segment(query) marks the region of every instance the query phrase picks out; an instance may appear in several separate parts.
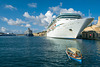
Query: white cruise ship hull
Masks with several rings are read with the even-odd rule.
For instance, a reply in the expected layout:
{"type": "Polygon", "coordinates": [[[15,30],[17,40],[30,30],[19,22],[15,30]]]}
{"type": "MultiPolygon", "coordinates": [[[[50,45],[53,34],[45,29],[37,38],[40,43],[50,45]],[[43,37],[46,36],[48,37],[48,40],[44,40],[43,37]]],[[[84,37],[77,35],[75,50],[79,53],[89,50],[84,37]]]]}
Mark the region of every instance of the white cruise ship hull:
{"type": "Polygon", "coordinates": [[[56,23],[51,26],[50,26],[49,30],[51,31],[47,31],[47,36],[49,37],[62,38],[70,38],[75,39],[78,35],[78,33],[79,35],[81,31],[82,32],[85,27],[87,27],[88,24],[92,22],[94,18],[85,18],[81,19],[74,19],[72,20],[68,19],[70,20],[62,19],[56,20],[56,23]],[[52,28],[53,26],[53,30],[52,28]]]}

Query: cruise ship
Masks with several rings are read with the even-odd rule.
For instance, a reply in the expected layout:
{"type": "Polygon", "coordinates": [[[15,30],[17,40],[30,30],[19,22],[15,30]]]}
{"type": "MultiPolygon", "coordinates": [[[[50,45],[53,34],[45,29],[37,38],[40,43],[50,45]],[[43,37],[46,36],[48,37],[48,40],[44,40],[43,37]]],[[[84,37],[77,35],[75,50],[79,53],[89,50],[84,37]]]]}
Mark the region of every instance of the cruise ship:
{"type": "Polygon", "coordinates": [[[60,15],[53,20],[50,24],[47,29],[47,37],[61,38],[65,38],[76,39],[79,34],[83,31],[83,29],[87,27],[89,23],[90,24],[94,19],[95,18],[81,18],[83,17],[79,14],[73,13],[61,13],[60,15]]]}

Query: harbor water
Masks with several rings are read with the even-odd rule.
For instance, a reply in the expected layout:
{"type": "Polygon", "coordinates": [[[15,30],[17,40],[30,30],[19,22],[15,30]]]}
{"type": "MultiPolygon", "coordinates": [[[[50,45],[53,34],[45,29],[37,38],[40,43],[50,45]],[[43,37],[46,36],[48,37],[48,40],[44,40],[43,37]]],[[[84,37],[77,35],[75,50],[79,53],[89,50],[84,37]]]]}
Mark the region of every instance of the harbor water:
{"type": "Polygon", "coordinates": [[[63,39],[59,39],[44,37],[32,37],[16,36],[1,36],[0,39],[0,67],[99,67],[100,65],[100,41],[94,40],[87,40],[79,39],[73,40],[63,39]],[[83,57],[82,62],[82,64],[79,63],[73,60],[70,60],[67,56],[65,50],[66,52],[66,47],[73,47],[79,49],[81,52],[83,57]]]}

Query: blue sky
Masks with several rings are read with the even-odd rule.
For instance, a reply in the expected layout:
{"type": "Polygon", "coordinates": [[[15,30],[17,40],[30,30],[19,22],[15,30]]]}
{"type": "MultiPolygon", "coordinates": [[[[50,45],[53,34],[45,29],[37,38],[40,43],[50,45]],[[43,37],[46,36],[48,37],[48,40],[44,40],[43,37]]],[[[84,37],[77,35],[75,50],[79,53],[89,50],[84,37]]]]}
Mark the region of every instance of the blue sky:
{"type": "Polygon", "coordinates": [[[89,10],[90,8],[91,16],[95,18],[93,23],[96,23],[98,19],[98,16],[100,16],[100,9],[99,5],[100,1],[98,0],[0,0],[0,32],[7,32],[20,33],[24,33],[26,31],[28,27],[32,29],[34,33],[35,32],[40,32],[44,30],[46,30],[47,26],[49,25],[53,18],[54,18],[61,13],[65,12],[66,14],[66,12],[73,13],[78,13],[85,17],[88,17],[89,15],[89,10]]]}

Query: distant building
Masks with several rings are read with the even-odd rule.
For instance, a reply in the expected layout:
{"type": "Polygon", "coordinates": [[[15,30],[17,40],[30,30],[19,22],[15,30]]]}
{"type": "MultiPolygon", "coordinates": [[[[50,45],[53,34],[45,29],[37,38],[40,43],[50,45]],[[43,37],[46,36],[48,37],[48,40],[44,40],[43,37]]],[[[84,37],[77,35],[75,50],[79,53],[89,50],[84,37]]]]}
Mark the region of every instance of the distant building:
{"type": "Polygon", "coordinates": [[[4,33],[0,32],[0,36],[16,36],[16,34],[12,33],[4,33]]]}
{"type": "Polygon", "coordinates": [[[25,34],[16,34],[16,36],[25,36],[25,34]]]}
{"type": "Polygon", "coordinates": [[[86,31],[82,32],[82,38],[85,39],[94,39],[98,38],[98,33],[94,31],[86,31]]]}
{"type": "Polygon", "coordinates": [[[82,33],[82,38],[89,39],[100,39],[100,17],[98,17],[98,23],[95,25],[93,25],[84,29],[84,31],[82,33]]]}
{"type": "Polygon", "coordinates": [[[45,36],[47,31],[41,31],[43,32],[33,33],[34,36],[45,36]]]}
{"type": "Polygon", "coordinates": [[[0,32],[0,34],[5,34],[2,32],[0,32]]]}
{"type": "Polygon", "coordinates": [[[33,33],[34,36],[39,36],[39,34],[37,33],[33,33]]]}
{"type": "Polygon", "coordinates": [[[25,31],[25,35],[28,36],[33,36],[32,31],[32,29],[31,31],[29,27],[27,31],[25,31]]]}
{"type": "Polygon", "coordinates": [[[0,36],[1,36],[5,33],[0,32],[0,36]]]}

